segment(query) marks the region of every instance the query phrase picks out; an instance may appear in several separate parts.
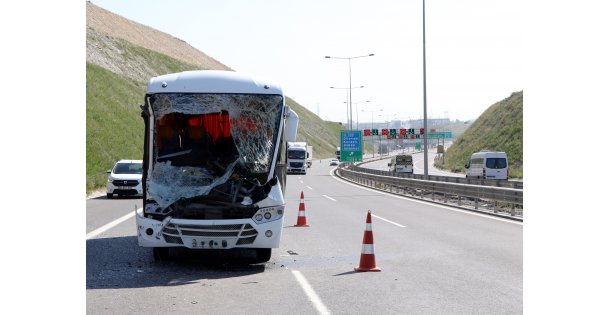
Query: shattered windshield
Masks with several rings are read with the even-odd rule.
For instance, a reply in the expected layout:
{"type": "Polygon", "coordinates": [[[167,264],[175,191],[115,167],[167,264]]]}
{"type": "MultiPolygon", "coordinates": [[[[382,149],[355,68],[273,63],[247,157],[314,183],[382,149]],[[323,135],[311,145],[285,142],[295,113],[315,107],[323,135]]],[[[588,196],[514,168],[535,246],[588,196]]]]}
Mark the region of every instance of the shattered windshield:
{"type": "Polygon", "coordinates": [[[150,104],[155,118],[153,134],[154,147],[153,154],[154,164],[148,187],[148,194],[162,205],[167,205],[181,198],[189,198],[208,194],[211,189],[227,181],[233,173],[257,182],[260,185],[265,183],[271,166],[282,112],[283,100],[282,95],[212,94],[157,94],[150,97],[150,104]]]}

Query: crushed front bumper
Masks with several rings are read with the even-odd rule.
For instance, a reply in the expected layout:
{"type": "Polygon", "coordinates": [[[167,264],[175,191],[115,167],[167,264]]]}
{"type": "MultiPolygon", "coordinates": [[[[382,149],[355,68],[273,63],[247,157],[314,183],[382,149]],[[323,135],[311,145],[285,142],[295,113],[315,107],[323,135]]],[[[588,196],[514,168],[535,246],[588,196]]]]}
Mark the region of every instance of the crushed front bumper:
{"type": "Polygon", "coordinates": [[[168,217],[161,221],[143,217],[142,212],[136,212],[136,221],[139,247],[186,247],[192,249],[219,249],[242,248],[279,248],[283,222],[283,218],[273,221],[259,224],[251,219],[217,220],[202,220],[180,219],[168,217]]]}

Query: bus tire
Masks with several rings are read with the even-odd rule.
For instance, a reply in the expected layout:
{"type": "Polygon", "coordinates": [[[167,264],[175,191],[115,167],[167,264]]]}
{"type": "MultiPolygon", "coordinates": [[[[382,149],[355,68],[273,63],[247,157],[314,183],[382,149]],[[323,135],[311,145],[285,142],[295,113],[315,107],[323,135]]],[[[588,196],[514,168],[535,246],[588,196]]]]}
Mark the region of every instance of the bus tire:
{"type": "Polygon", "coordinates": [[[271,257],[272,251],[272,249],[270,248],[259,248],[257,249],[256,250],[256,263],[263,263],[269,261],[271,257]]]}

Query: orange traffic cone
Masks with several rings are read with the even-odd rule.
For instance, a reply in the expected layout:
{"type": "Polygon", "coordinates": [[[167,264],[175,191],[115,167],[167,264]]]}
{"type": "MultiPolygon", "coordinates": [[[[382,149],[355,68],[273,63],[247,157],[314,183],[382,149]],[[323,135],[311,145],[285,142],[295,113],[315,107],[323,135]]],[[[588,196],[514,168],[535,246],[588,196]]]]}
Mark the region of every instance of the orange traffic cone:
{"type": "Polygon", "coordinates": [[[301,192],[299,209],[297,222],[295,226],[298,227],[309,227],[309,225],[307,223],[305,213],[305,208],[303,191],[301,192]]]}
{"type": "Polygon", "coordinates": [[[374,250],[373,239],[372,225],[371,216],[371,211],[368,210],[366,222],[366,228],[364,234],[359,266],[354,268],[355,271],[360,272],[373,271],[378,272],[382,270],[376,266],[374,250]]]}

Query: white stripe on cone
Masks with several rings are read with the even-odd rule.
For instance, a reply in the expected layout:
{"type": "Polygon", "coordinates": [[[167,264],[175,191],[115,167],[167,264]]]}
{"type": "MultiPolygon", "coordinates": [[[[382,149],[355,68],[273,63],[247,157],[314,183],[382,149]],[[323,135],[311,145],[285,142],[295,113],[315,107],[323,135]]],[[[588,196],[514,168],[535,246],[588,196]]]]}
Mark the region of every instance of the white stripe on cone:
{"type": "Polygon", "coordinates": [[[372,231],[372,224],[370,223],[366,223],[366,231],[372,231]]]}
{"type": "Polygon", "coordinates": [[[372,244],[363,244],[361,254],[374,254],[374,245],[372,244]]]}

